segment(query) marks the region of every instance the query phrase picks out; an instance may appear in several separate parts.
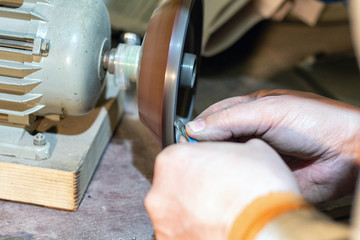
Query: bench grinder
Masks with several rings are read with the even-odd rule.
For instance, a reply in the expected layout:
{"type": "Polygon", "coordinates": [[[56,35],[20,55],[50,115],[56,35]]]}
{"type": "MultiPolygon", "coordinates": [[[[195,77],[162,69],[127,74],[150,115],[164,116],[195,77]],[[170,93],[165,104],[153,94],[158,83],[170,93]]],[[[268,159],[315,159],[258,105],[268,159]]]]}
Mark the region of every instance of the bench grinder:
{"type": "MultiPolygon", "coordinates": [[[[111,135],[111,130],[104,130],[105,122],[109,122],[110,108],[106,110],[99,124],[95,123],[103,111],[100,109],[95,117],[90,114],[103,102],[118,98],[132,81],[137,82],[138,90],[138,104],[140,119],[145,124],[162,147],[176,142],[175,121],[180,119],[186,122],[191,118],[196,82],[196,75],[201,46],[202,20],[202,1],[188,0],[167,0],[155,10],[151,18],[142,45],[137,45],[136,41],[117,45],[116,49],[111,49],[111,28],[108,12],[103,2],[98,0],[0,0],[0,182],[5,182],[9,177],[13,179],[11,191],[0,183],[0,198],[72,210],[76,209],[100,157],[111,135]],[[74,206],[46,203],[34,196],[21,199],[18,195],[32,194],[29,189],[21,188],[16,181],[20,182],[23,174],[10,169],[20,166],[25,167],[36,167],[38,172],[47,169],[74,173],[74,206]],[[46,121],[57,121],[59,130],[66,124],[70,126],[61,137],[60,131],[44,127],[46,121]],[[82,125],[84,119],[94,118],[93,123],[79,133],[70,131],[82,125]],[[86,177],[79,177],[83,169],[87,169],[86,177]],[[87,134],[84,141],[75,137],[87,134]],[[77,147],[73,149],[73,141],[77,142],[77,147]],[[102,132],[109,132],[105,137],[102,132]],[[20,191],[17,195],[13,191],[20,191]],[[80,151],[76,156],[75,151],[80,151]]],[[[26,174],[34,170],[25,168],[26,174]]],[[[54,196],[53,203],[58,200],[54,196]]],[[[46,191],[51,191],[51,185],[46,191]]]]}

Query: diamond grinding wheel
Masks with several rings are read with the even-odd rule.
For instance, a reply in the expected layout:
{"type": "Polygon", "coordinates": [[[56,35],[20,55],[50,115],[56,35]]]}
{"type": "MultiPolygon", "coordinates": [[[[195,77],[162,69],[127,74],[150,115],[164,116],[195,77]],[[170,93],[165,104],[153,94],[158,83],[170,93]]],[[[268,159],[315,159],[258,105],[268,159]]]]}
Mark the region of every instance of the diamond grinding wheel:
{"type": "Polygon", "coordinates": [[[202,33],[203,9],[203,4],[201,0],[170,0],[161,5],[154,12],[151,18],[143,45],[142,57],[139,76],[138,89],[138,103],[140,119],[149,129],[161,146],[165,147],[176,142],[178,137],[174,128],[174,121],[181,120],[186,123],[190,120],[193,108],[197,74],[197,66],[199,65],[202,33]]]}

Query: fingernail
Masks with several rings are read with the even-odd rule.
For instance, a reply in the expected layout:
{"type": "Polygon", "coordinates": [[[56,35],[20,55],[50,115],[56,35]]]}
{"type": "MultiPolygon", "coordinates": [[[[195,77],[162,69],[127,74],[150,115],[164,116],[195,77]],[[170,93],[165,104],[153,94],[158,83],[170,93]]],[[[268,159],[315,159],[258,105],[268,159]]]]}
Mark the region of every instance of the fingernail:
{"type": "Polygon", "coordinates": [[[187,125],[191,130],[191,131],[195,133],[204,130],[205,126],[205,122],[202,120],[194,120],[196,121],[192,121],[187,124],[187,125]]]}

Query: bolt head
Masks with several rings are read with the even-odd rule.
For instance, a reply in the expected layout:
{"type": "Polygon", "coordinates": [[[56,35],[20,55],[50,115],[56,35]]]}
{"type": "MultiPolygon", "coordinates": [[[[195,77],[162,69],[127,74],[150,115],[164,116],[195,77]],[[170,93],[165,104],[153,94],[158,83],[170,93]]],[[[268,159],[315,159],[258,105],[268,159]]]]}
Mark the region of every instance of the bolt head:
{"type": "Polygon", "coordinates": [[[46,144],[46,140],[45,135],[41,133],[38,133],[34,136],[33,143],[36,146],[44,146],[46,144]]]}
{"type": "Polygon", "coordinates": [[[44,40],[41,44],[41,51],[45,53],[47,53],[49,50],[50,46],[50,42],[46,40],[44,40]]]}

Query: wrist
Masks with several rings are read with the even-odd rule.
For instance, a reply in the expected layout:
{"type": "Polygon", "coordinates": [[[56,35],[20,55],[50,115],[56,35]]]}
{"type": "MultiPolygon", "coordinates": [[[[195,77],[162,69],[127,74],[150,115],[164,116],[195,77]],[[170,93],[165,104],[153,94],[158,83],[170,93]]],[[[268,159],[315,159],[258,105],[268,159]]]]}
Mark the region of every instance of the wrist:
{"type": "Polygon", "coordinates": [[[265,226],[256,237],[255,240],[277,240],[300,239],[312,240],[327,239],[350,239],[350,232],[347,225],[334,221],[329,217],[313,208],[301,209],[287,212],[279,216],[265,226]]]}
{"type": "Polygon", "coordinates": [[[234,222],[230,231],[228,238],[230,240],[240,239],[249,240],[255,239],[257,235],[267,224],[280,215],[290,211],[301,209],[311,208],[311,206],[300,196],[290,192],[285,192],[283,193],[272,193],[258,198],[246,207],[238,216],[234,222]]]}

